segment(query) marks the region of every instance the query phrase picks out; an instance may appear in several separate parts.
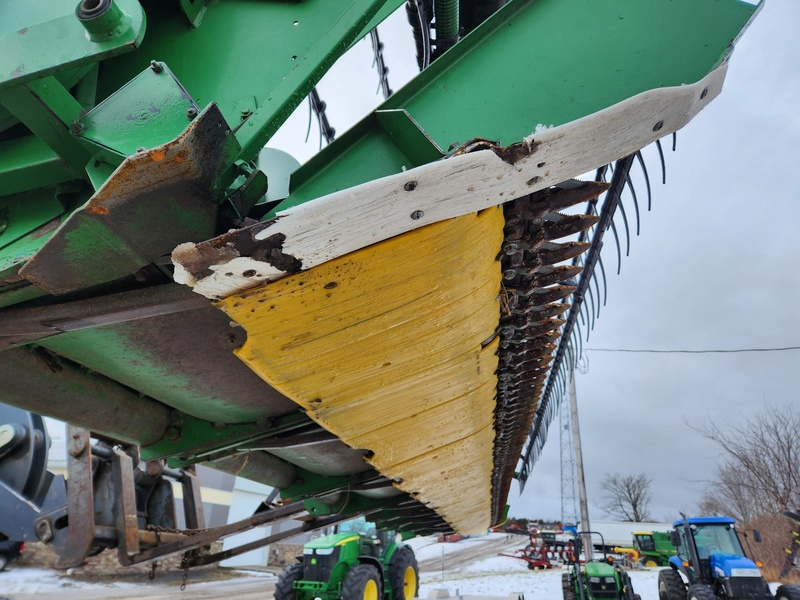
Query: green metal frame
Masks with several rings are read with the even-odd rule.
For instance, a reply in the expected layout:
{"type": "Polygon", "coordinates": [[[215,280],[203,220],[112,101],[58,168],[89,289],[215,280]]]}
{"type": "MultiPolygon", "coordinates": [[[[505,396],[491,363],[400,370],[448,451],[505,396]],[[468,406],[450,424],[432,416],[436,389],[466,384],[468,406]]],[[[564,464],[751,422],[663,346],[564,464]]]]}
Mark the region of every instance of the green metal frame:
{"type": "MultiPolygon", "coordinates": [[[[143,267],[160,263],[176,244],[217,236],[261,199],[268,182],[255,163],[261,149],[339,57],[401,4],[403,0],[306,0],[299,2],[176,0],[143,1],[148,15],[137,0],[114,0],[115,12],[98,23],[83,23],[63,0],[31,0],[0,5],[0,307],[26,302],[59,302],[57,295],[99,296],[143,267]],[[191,178],[184,175],[181,150],[195,151],[191,178]],[[212,133],[186,141],[205,125],[212,133]],[[176,193],[173,180],[187,185],[176,193]]],[[[641,92],[696,82],[727,59],[735,41],[759,7],[736,0],[673,0],[669,2],[557,0],[513,0],[410,83],[292,175],[291,196],[278,207],[283,209],[442,158],[450,149],[479,136],[506,146],[521,141],[539,128],[562,125],[601,111],[641,92]]],[[[171,457],[175,465],[233,452],[239,445],[282,432],[292,418],[264,423],[233,410],[225,428],[171,409],[173,427],[165,437],[143,450],[144,457],[171,457]]],[[[92,344],[107,343],[110,356],[127,353],[124,336],[117,337],[113,326],[49,337],[41,346],[78,355],[92,344]]],[[[181,386],[181,373],[162,373],[153,357],[140,356],[124,374],[108,368],[109,379],[156,380],[156,388],[181,386]]],[[[298,481],[284,491],[288,497],[309,497],[344,487],[361,477],[325,477],[298,470],[298,481]]],[[[224,399],[208,398],[209,402],[225,407],[224,399]]]]}

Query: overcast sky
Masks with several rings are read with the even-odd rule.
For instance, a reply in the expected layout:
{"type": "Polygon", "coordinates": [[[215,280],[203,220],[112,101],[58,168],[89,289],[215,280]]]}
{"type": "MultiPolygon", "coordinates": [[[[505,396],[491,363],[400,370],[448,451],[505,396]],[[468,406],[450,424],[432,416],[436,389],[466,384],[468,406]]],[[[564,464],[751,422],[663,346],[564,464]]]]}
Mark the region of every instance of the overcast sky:
{"type": "MultiPolygon", "coordinates": [[[[590,348],[693,349],[800,346],[800,302],[798,200],[800,186],[794,177],[800,161],[800,48],[795,39],[800,23],[800,1],[769,0],[734,52],[723,93],[679,134],[677,152],[667,154],[667,185],[653,182],[653,212],[643,214],[641,236],[632,240],[631,255],[623,260],[621,276],[614,275],[616,260],[612,237],[607,238],[604,260],[609,276],[608,302],[586,347],[590,348]]],[[[576,378],[591,519],[604,519],[599,482],[608,472],[645,473],[653,480],[651,512],[656,520],[674,520],[680,510],[693,512],[719,457],[717,449],[691,428],[713,421],[721,426],[740,424],[768,403],[797,405],[800,386],[800,352],[701,355],[604,353],[588,351],[589,372],[576,378]]],[[[366,40],[318,86],[323,99],[328,101],[328,116],[339,133],[376,104],[377,77],[369,71],[372,53],[366,40]]],[[[561,518],[559,440],[556,420],[544,452],[521,497],[515,484],[510,495],[512,516],[561,518]]],[[[416,73],[409,30],[401,15],[379,30],[385,42],[390,81],[395,90],[416,73]]],[[[319,148],[315,125],[305,146],[297,145],[298,130],[304,133],[309,112],[305,103],[271,145],[287,148],[303,162],[319,148]]],[[[652,180],[657,180],[660,168],[652,153],[648,161],[652,180]]]]}
{"type": "MultiPolygon", "coordinates": [[[[621,276],[609,275],[608,301],[586,347],[600,348],[694,349],[799,346],[800,338],[799,229],[797,225],[798,187],[794,180],[800,157],[800,49],[793,41],[800,23],[800,4],[794,0],[769,0],[734,52],[722,94],[678,135],[677,152],[667,154],[667,186],[654,186],[653,212],[643,215],[641,236],[632,240],[631,256],[623,259],[621,276]]],[[[713,421],[721,426],[740,424],[767,404],[800,406],[800,352],[693,355],[588,352],[589,372],[576,378],[591,519],[602,519],[600,482],[607,472],[646,473],[653,481],[652,516],[658,520],[678,518],[678,510],[694,511],[719,458],[719,450],[691,428],[713,421]]],[[[512,514],[523,516],[561,516],[558,430],[553,427],[547,447],[522,496],[511,492],[512,514]]],[[[608,237],[604,257],[607,268],[616,264],[612,241],[608,237]]],[[[659,169],[650,156],[651,174],[659,169]]]]}

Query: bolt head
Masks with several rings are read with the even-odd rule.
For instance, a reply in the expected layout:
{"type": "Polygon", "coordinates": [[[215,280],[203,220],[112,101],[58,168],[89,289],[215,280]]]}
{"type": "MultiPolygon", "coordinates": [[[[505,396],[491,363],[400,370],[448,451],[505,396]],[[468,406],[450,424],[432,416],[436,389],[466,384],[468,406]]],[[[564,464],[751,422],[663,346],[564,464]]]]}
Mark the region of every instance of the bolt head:
{"type": "Polygon", "coordinates": [[[198,113],[197,109],[193,107],[190,107],[187,111],[187,117],[191,120],[192,120],[197,117],[198,113]]]}

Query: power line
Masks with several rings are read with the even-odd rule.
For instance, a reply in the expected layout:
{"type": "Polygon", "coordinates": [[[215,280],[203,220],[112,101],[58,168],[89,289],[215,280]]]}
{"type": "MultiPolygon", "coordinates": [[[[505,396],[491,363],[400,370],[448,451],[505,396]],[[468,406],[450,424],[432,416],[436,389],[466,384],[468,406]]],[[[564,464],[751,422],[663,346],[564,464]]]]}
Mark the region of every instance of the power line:
{"type": "Polygon", "coordinates": [[[664,350],[652,349],[636,349],[586,348],[585,351],[590,352],[608,352],[631,353],[646,353],[669,354],[700,354],[723,353],[737,353],[760,352],[776,352],[800,350],[800,346],[791,346],[787,347],[763,348],[718,349],[691,350],[683,349],[664,350]]]}

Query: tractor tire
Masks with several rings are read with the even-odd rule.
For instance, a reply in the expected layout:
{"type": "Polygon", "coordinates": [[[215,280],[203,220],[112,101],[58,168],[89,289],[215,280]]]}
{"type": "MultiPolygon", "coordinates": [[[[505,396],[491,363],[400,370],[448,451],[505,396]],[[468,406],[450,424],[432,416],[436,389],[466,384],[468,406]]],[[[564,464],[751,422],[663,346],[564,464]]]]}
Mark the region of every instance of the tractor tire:
{"type": "Polygon", "coordinates": [[[685,600],[687,595],[686,587],[679,573],[670,567],[669,569],[660,570],[658,577],[659,600],[685,600]]]}
{"type": "Polygon", "coordinates": [[[652,557],[648,557],[643,559],[642,558],[641,564],[645,567],[655,567],[659,566],[657,561],[653,558],[652,557]]]}
{"type": "Polygon", "coordinates": [[[570,580],[570,575],[566,573],[562,575],[562,591],[564,600],[576,600],[576,594],[575,589],[570,580]]]}
{"type": "Polygon", "coordinates": [[[402,546],[397,550],[390,563],[388,577],[392,596],[392,600],[411,600],[417,596],[419,589],[419,577],[417,561],[413,551],[409,546],[402,546]]]}
{"type": "Polygon", "coordinates": [[[689,587],[687,595],[687,600],[716,600],[716,597],[711,587],[704,584],[694,584],[689,587]]]}
{"type": "Polygon", "coordinates": [[[359,564],[352,567],[346,575],[343,581],[341,595],[341,600],[381,600],[383,596],[380,573],[375,566],[367,564],[359,564]]]}
{"type": "Polygon", "coordinates": [[[9,562],[7,557],[3,555],[0,555],[0,571],[3,571],[6,567],[8,563],[9,562]]]}
{"type": "Polygon", "coordinates": [[[800,587],[793,585],[780,585],[775,594],[775,600],[800,600],[800,587]]]}
{"type": "Polygon", "coordinates": [[[275,600],[295,600],[296,593],[293,587],[294,582],[302,579],[303,573],[303,564],[298,562],[286,566],[281,573],[275,588],[274,596],[275,600]]]}

